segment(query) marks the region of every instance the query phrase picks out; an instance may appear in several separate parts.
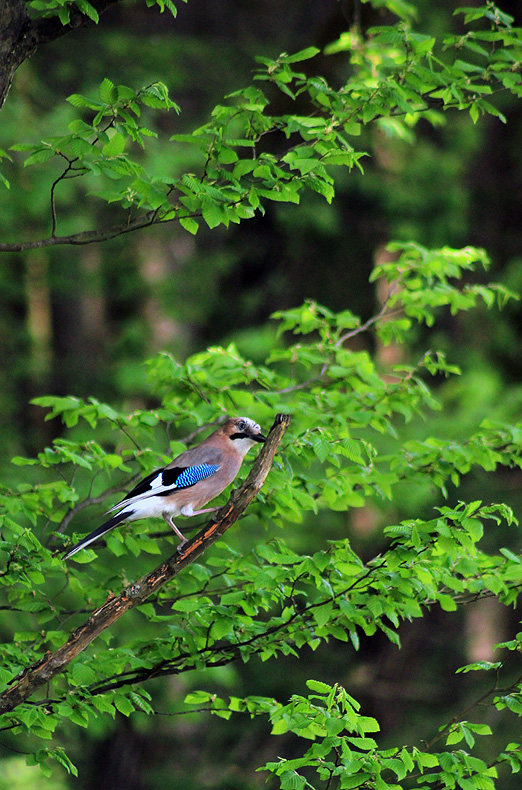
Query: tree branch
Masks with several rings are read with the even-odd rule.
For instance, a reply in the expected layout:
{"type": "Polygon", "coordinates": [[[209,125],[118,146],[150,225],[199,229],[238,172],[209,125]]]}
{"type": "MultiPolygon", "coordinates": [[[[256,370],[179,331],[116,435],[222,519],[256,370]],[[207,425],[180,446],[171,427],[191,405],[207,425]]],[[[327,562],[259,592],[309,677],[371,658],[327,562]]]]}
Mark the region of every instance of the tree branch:
{"type": "MultiPolygon", "coordinates": [[[[187,652],[178,654],[174,660],[165,659],[151,667],[126,670],[94,683],[86,689],[90,695],[99,694],[159,677],[175,675],[195,669],[196,663],[190,664],[190,660],[194,661],[194,658],[203,659],[208,667],[224,666],[237,660],[245,649],[252,647],[252,652],[256,652],[259,644],[268,637],[278,636],[272,643],[293,640],[313,618],[313,611],[346,596],[357,587],[360,591],[362,583],[372,584],[373,574],[386,566],[386,560],[377,555],[371,567],[346,587],[329,597],[310,604],[303,609],[295,609],[288,619],[281,622],[279,617],[274,625],[268,625],[265,630],[240,641],[201,647],[194,656],[187,652]]],[[[401,565],[406,564],[406,560],[401,565]]]]}
{"type": "MultiPolygon", "coordinates": [[[[387,314],[388,306],[390,300],[393,293],[401,280],[398,279],[391,283],[388,293],[378,313],[373,316],[364,323],[349,331],[342,335],[335,343],[335,347],[342,346],[345,341],[352,338],[356,335],[365,331],[371,326],[382,318],[387,314]]],[[[403,308],[399,308],[396,312],[402,312],[403,308]]]]}
{"type": "Polygon", "coordinates": [[[291,421],[288,415],[278,414],[271,429],[266,442],[258,455],[246,480],[239,488],[233,491],[228,503],[190,540],[178,551],[155,569],[95,610],[86,622],[72,633],[67,642],[54,652],[46,654],[40,661],[23,671],[18,680],[0,695],[0,714],[8,713],[31,696],[35,691],[65,669],[72,660],[84,650],[100,634],[128,611],[138,605],[160,589],[186,566],[195,560],[237,520],[261,489],[270,469],[278,446],[291,421]]]}
{"type": "Polygon", "coordinates": [[[132,231],[163,222],[170,221],[177,218],[169,220],[158,219],[155,211],[150,211],[128,222],[105,229],[98,229],[83,231],[66,236],[52,236],[32,241],[18,242],[6,242],[0,243],[0,252],[20,252],[31,249],[38,249],[50,246],[67,245],[84,245],[108,240],[132,231]]]}

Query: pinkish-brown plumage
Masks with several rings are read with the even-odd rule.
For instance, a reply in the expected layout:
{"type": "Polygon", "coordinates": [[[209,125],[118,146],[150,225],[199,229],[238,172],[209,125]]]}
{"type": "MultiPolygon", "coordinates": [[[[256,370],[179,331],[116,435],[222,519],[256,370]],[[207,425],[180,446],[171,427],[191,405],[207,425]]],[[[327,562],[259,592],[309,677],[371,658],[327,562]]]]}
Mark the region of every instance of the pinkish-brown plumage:
{"type": "Polygon", "coordinates": [[[167,466],[152,473],[145,478],[121,501],[109,510],[119,512],[75,545],[64,555],[66,559],[93,542],[122,522],[161,516],[174,530],[181,540],[186,540],[172,520],[176,515],[190,516],[212,511],[217,508],[202,509],[204,505],[220,494],[236,477],[247,452],[257,442],[266,441],[258,424],[247,418],[232,418],[198,445],[180,454],[167,466]]]}

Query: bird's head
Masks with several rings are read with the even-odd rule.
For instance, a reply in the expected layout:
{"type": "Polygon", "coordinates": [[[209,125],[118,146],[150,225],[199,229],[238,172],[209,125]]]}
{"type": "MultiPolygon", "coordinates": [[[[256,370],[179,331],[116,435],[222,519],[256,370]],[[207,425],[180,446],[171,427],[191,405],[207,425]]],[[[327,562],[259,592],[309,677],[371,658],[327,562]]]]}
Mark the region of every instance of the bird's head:
{"type": "Polygon", "coordinates": [[[265,442],[266,438],[263,434],[259,425],[249,418],[242,417],[232,418],[226,421],[222,428],[222,432],[237,450],[244,454],[257,442],[265,442]]]}

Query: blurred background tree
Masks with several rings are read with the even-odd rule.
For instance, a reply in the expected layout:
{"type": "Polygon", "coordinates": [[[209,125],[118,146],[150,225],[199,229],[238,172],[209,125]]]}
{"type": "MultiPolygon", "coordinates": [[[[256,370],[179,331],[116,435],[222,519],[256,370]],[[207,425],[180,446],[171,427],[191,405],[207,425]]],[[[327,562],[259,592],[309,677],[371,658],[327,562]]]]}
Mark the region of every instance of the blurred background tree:
{"type": "MultiPolygon", "coordinates": [[[[368,150],[363,175],[355,169],[336,176],[336,198],[329,206],[319,194],[303,193],[300,206],[268,203],[265,215],[229,227],[201,228],[193,237],[173,223],[86,247],[58,247],[2,254],[0,273],[0,397],[2,478],[14,482],[19,472],[8,463],[12,455],[37,453],[61,429],[28,400],[46,393],[118,402],[124,411],[155,406],[144,376],[144,361],[158,351],[168,351],[181,360],[210,344],[235,342],[242,353],[260,362],[278,343],[269,315],[311,298],[333,310],[350,309],[365,320],[377,312],[386,296],[367,281],[374,266],[386,259],[385,245],[391,238],[433,246],[484,246],[493,260],[493,278],[518,292],[521,286],[522,154],[520,148],[521,104],[507,92],[496,100],[508,123],[483,115],[474,125],[465,113],[445,113],[436,126],[422,121],[407,131],[383,124],[363,128],[360,150],[368,150]]],[[[133,87],[164,81],[181,112],[161,115],[161,140],[151,142],[142,160],[153,173],[190,168],[190,150],[161,141],[198,127],[224,95],[249,83],[256,55],[272,57],[314,45],[321,50],[313,69],[340,86],[351,69],[342,36],[351,35],[352,51],[371,26],[394,23],[393,3],[323,0],[266,0],[262,4],[229,0],[217,4],[205,0],[179,5],[177,19],[141,4],[116,3],[97,26],[86,26],[41,48],[20,67],[1,115],[0,148],[59,133],[77,114],[63,99],[74,92],[93,97],[104,77],[133,87]]],[[[332,642],[303,663],[289,657],[267,673],[258,661],[218,671],[214,682],[237,694],[256,693],[286,698],[310,677],[341,681],[399,739],[414,739],[419,723],[439,719],[455,704],[455,695],[477,692],[455,683],[454,668],[467,661],[491,658],[491,646],[513,630],[506,611],[487,601],[465,616],[438,611],[401,629],[403,648],[400,652],[383,638],[347,654],[346,645],[332,642]],[[412,679],[408,668],[422,657],[424,670],[412,679]]],[[[101,789],[169,787],[174,770],[184,787],[249,788],[263,784],[264,775],[252,776],[251,766],[273,756],[276,749],[257,720],[246,731],[241,724],[166,717],[121,719],[71,734],[71,751],[82,772],[76,786],[101,789]],[[219,784],[213,771],[217,754],[230,757],[219,784]]],[[[367,336],[358,341],[384,361],[415,362],[429,344],[446,351],[464,375],[437,385],[444,411],[430,416],[429,434],[460,439],[483,419],[514,420],[521,411],[521,324],[519,307],[513,302],[501,314],[476,312],[447,317],[433,329],[418,329],[411,347],[382,346],[367,336]]],[[[1,195],[0,239],[6,243],[49,234],[49,171],[25,170],[19,156],[2,168],[14,187],[1,195]]],[[[414,512],[427,513],[442,499],[420,487],[406,486],[392,507],[374,504],[350,511],[349,528],[352,541],[363,557],[375,555],[382,539],[382,527],[414,512]]],[[[63,183],[59,203],[64,233],[111,223],[111,208],[94,198],[86,199],[73,180],[63,183]]],[[[438,5],[418,0],[403,7],[415,17],[416,30],[460,34],[462,19],[452,14],[460,3],[438,5]]],[[[488,501],[504,501],[520,512],[520,471],[505,470],[487,478],[488,501]]],[[[477,473],[466,479],[457,496],[469,501],[484,496],[485,477],[477,473]]],[[[186,680],[157,681],[155,693],[171,699],[184,696],[186,680]]],[[[520,3],[502,0],[499,7],[521,25],[520,3]]],[[[274,98],[279,113],[289,112],[283,93],[274,98]]],[[[6,767],[16,762],[9,743],[3,751],[6,767]]],[[[504,541],[519,549],[515,533],[504,541]]],[[[418,436],[418,423],[408,428],[411,438],[418,436]]],[[[344,521],[332,526],[344,535],[344,521]]]]}

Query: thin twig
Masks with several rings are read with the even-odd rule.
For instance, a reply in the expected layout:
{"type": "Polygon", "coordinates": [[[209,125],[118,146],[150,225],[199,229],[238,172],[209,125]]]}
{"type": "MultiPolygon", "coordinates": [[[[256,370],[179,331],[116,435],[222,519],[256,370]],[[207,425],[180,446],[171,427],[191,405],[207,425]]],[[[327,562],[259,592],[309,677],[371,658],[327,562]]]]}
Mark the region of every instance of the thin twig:
{"type": "Polygon", "coordinates": [[[135,475],[125,483],[116,485],[106,490],[101,494],[97,496],[91,496],[75,504],[66,514],[55,531],[63,534],[70,522],[77,513],[90,506],[102,503],[109,496],[115,493],[121,492],[122,488],[130,486],[139,479],[139,475],[135,475]]]}
{"type": "Polygon", "coordinates": [[[335,346],[337,347],[343,344],[347,340],[365,331],[383,317],[387,311],[388,304],[395,289],[399,283],[398,279],[391,283],[388,293],[378,313],[369,319],[363,324],[348,332],[343,335],[336,341],[335,346]]]}
{"type": "MultiPolygon", "coordinates": [[[[74,170],[73,164],[78,161],[79,157],[73,159],[69,159],[63,154],[59,154],[66,160],[67,165],[61,175],[56,178],[51,187],[50,193],[51,213],[52,224],[51,231],[51,239],[56,237],[57,218],[55,200],[55,189],[60,182],[68,178],[68,173],[74,170]]],[[[83,172],[76,172],[73,176],[69,176],[71,178],[83,175],[83,172]]]]}
{"type": "MultiPolygon", "coordinates": [[[[381,307],[378,313],[373,316],[364,323],[351,330],[338,338],[333,347],[337,348],[347,340],[367,330],[386,315],[391,315],[402,312],[402,307],[391,313],[387,312],[388,304],[393,293],[400,280],[396,280],[390,286],[388,294],[381,307]]],[[[325,362],[319,374],[304,381],[279,390],[277,390],[277,394],[285,394],[304,389],[315,383],[323,381],[324,383],[334,383],[335,379],[331,382],[325,377],[330,366],[330,362],[325,362]]]]}

